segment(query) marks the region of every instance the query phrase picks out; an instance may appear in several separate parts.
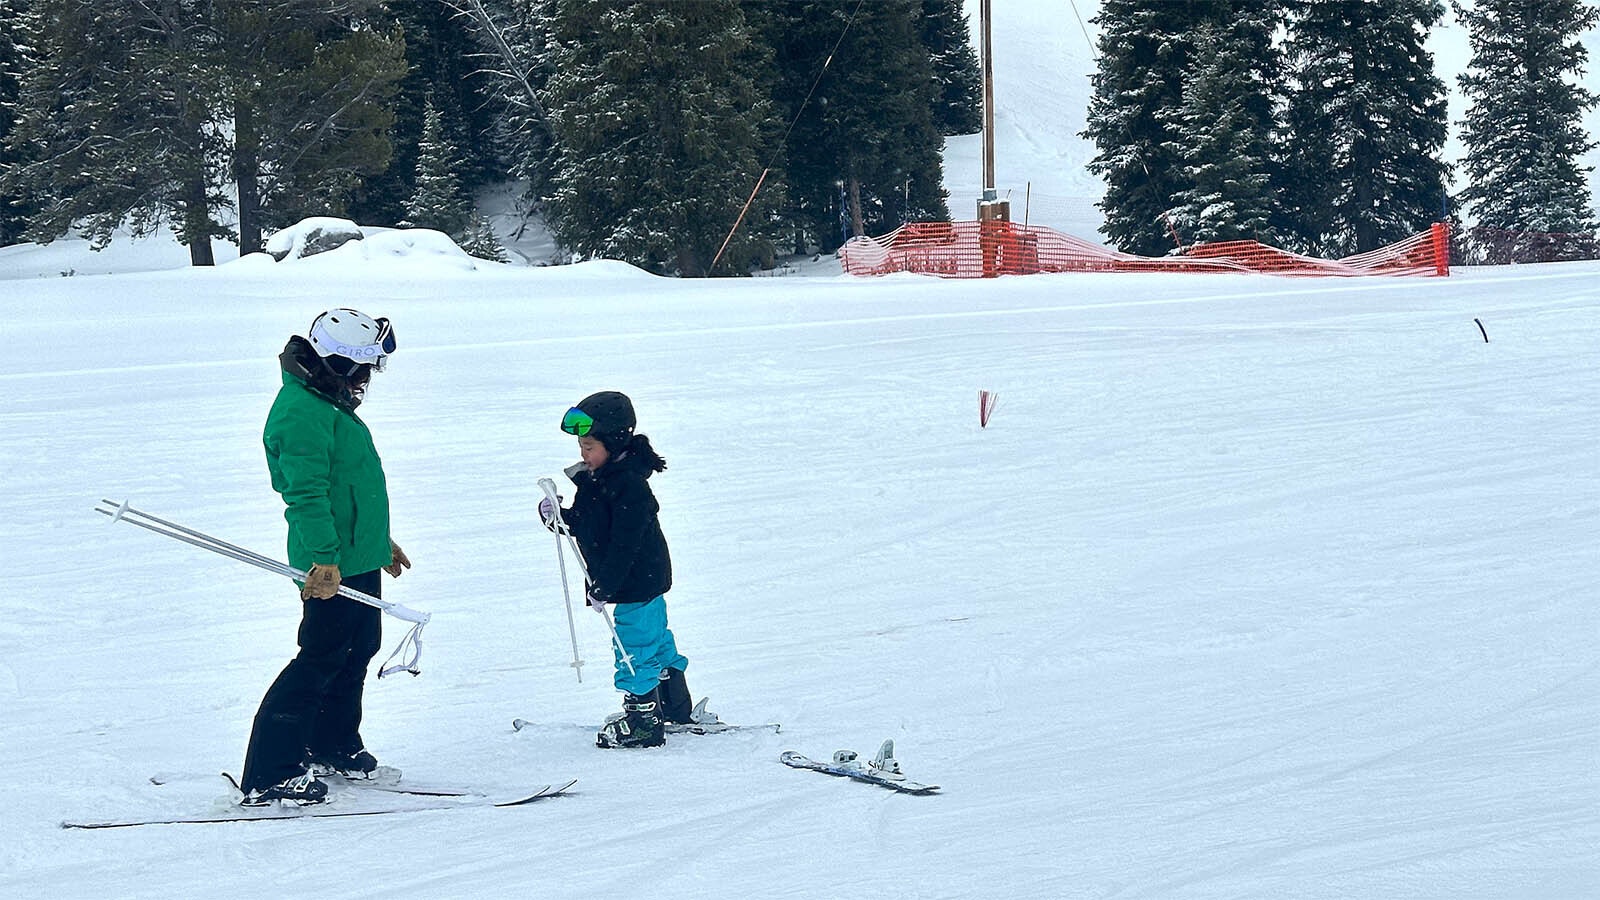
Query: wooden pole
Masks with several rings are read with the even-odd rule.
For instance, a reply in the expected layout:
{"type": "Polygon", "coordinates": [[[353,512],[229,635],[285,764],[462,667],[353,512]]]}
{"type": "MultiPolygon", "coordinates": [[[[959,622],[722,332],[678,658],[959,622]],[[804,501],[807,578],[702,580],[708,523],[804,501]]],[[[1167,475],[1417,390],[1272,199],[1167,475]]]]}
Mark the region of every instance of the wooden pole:
{"type": "Polygon", "coordinates": [[[1009,200],[998,199],[995,170],[993,62],[991,19],[992,0],[982,0],[980,8],[981,62],[984,98],[983,111],[983,184],[982,195],[977,203],[977,218],[980,223],[995,221],[1010,222],[1009,200]]]}
{"type": "Polygon", "coordinates": [[[982,0],[980,8],[982,71],[984,92],[983,157],[983,201],[997,200],[994,164],[994,106],[991,26],[991,0],[982,0]]]}

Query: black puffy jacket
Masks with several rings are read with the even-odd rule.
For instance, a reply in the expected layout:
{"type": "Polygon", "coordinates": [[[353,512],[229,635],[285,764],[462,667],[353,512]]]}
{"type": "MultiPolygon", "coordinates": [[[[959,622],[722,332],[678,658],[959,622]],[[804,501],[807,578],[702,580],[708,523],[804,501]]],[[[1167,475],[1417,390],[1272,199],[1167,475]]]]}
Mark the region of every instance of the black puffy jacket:
{"type": "Polygon", "coordinates": [[[658,518],[659,504],[647,482],[652,474],[665,468],[664,461],[655,452],[644,435],[635,435],[622,453],[617,454],[593,474],[580,465],[567,470],[577,489],[571,508],[564,512],[564,519],[582,550],[595,594],[603,601],[617,603],[640,603],[649,601],[671,589],[671,557],[658,518]]]}

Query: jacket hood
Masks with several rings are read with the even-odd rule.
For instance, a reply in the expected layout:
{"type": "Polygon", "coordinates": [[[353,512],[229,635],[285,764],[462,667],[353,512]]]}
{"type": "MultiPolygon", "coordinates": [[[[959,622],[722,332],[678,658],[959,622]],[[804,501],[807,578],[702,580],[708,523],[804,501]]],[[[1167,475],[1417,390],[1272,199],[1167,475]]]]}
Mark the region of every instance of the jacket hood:
{"type": "Polygon", "coordinates": [[[362,402],[361,392],[355,390],[349,380],[338,376],[327,368],[308,340],[297,335],[291,337],[280,354],[279,359],[286,383],[291,378],[340,408],[353,412],[362,402]]]}

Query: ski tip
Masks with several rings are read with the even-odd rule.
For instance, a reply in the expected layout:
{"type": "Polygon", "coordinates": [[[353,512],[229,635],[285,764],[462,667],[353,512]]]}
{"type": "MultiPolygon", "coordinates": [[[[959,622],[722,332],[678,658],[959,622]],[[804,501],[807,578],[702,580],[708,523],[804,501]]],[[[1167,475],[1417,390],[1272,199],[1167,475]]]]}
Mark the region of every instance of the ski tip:
{"type": "Polygon", "coordinates": [[[528,796],[513,800],[494,803],[495,807],[501,808],[528,805],[537,801],[563,795],[577,783],[578,779],[572,779],[567,782],[559,785],[548,784],[541,787],[528,796]]]}
{"type": "Polygon", "coordinates": [[[534,723],[522,718],[514,718],[512,722],[512,727],[514,731],[520,731],[534,723]]]}

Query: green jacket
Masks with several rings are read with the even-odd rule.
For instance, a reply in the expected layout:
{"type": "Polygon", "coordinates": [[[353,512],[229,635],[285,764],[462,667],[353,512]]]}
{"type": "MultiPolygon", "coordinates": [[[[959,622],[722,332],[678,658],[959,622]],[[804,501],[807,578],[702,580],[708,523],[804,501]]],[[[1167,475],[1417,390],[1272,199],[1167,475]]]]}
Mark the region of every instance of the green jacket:
{"type": "Polygon", "coordinates": [[[306,571],[314,564],[336,564],[344,577],[376,570],[392,562],[386,477],[367,426],[352,412],[339,407],[285,371],[282,386],[269,413],[263,437],[272,486],[286,502],[289,564],[306,571]]]}

